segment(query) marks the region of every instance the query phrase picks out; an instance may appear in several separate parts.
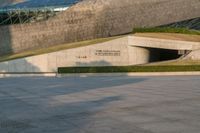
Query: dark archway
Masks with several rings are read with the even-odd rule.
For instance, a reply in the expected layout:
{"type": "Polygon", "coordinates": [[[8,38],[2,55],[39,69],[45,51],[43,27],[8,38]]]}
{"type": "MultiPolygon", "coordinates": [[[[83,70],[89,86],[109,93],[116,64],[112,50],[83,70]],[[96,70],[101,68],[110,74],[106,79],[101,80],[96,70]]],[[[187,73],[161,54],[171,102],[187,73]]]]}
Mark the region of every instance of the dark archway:
{"type": "Polygon", "coordinates": [[[176,50],[168,49],[152,48],[148,48],[148,49],[150,52],[149,62],[156,62],[163,61],[174,60],[179,58],[188,53],[190,51],[184,50],[176,50]]]}

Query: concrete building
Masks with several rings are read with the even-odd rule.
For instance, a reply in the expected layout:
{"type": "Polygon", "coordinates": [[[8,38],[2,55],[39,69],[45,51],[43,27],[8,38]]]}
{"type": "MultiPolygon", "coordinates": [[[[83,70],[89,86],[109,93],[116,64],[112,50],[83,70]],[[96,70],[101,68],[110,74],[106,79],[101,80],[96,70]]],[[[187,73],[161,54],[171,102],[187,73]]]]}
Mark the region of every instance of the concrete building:
{"type": "Polygon", "coordinates": [[[134,27],[151,27],[164,25],[182,21],[189,20],[200,17],[200,1],[198,0],[141,0],[84,0],[67,9],[66,11],[62,12],[55,16],[45,21],[33,23],[14,25],[4,26],[0,26],[0,55],[3,55],[12,53],[16,53],[28,50],[37,49],[61,44],[86,40],[97,38],[108,37],[128,33],[132,31],[134,27]]]}
{"type": "MultiPolygon", "coordinates": [[[[147,0],[81,0],[77,3],[71,4],[63,11],[47,19],[30,23],[7,25],[0,26],[0,56],[11,54],[40,49],[63,44],[68,44],[74,42],[78,42],[100,38],[105,38],[124,34],[132,32],[133,28],[138,27],[155,27],[160,26],[185,27],[198,30],[199,29],[200,15],[200,0],[147,0]]],[[[3,62],[0,62],[0,72],[10,73],[27,72],[57,72],[57,67],[76,66],[120,66],[144,64],[152,62],[169,60],[178,58],[199,59],[200,41],[193,42],[192,40],[178,40],[159,38],[140,37],[131,35],[130,34],[126,36],[121,36],[117,39],[111,40],[107,42],[99,43],[83,47],[68,49],[45,54],[32,56],[3,62]]]]}
{"type": "Polygon", "coordinates": [[[155,38],[141,37],[130,35],[116,39],[101,43],[99,43],[83,47],[69,49],[35,56],[27,57],[19,59],[9,61],[1,62],[0,65],[0,72],[10,73],[23,72],[56,72],[58,67],[77,66],[122,66],[133,65],[144,64],[157,61],[161,61],[180,58],[180,57],[189,58],[194,56],[193,51],[195,54],[195,58],[199,57],[199,52],[194,52],[200,49],[200,42],[194,42],[173,40],[159,39],[155,38]]]}

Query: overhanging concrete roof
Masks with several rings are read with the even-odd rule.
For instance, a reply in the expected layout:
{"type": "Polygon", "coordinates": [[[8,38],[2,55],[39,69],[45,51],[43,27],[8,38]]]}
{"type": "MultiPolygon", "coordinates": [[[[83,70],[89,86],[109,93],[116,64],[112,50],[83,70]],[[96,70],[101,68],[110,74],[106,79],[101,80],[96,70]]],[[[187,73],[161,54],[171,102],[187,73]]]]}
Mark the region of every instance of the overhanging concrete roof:
{"type": "Polygon", "coordinates": [[[165,49],[178,50],[193,50],[200,49],[200,42],[196,42],[182,41],[173,40],[165,39],[161,39],[145,37],[129,36],[128,37],[129,45],[134,46],[142,47],[157,48],[165,49]]]}

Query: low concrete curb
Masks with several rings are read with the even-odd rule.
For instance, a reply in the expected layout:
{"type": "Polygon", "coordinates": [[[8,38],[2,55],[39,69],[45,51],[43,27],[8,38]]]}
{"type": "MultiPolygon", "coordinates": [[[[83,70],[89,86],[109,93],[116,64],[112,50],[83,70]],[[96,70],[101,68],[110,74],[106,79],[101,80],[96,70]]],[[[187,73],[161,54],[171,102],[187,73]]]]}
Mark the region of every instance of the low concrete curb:
{"type": "Polygon", "coordinates": [[[200,71],[196,72],[140,72],[124,73],[83,73],[69,74],[65,74],[49,73],[25,73],[27,74],[21,73],[0,73],[0,78],[18,77],[59,77],[57,78],[64,77],[91,77],[108,76],[200,76],[200,71]]]}
{"type": "Polygon", "coordinates": [[[124,73],[86,73],[70,74],[57,74],[57,77],[82,77],[97,76],[193,76],[197,75],[195,76],[200,76],[200,71],[196,72],[140,72],[124,73]]]}
{"type": "Polygon", "coordinates": [[[0,78],[16,77],[56,77],[57,75],[57,73],[0,73],[0,78]]]}

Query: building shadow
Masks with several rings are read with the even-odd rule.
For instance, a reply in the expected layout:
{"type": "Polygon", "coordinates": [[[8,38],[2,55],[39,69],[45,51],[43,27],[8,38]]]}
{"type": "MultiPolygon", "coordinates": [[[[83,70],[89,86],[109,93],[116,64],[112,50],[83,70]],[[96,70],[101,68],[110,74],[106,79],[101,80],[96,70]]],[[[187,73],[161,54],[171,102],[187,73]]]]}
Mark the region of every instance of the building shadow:
{"type": "MultiPolygon", "coordinates": [[[[1,101],[0,99],[0,104],[3,106],[0,109],[0,116],[1,120],[0,125],[0,130],[11,132],[11,131],[20,132],[55,132],[78,133],[100,131],[100,129],[94,124],[98,120],[100,124],[104,123],[109,125],[101,128],[106,129],[112,124],[112,131],[121,133],[123,128],[119,128],[123,123],[108,123],[114,121],[109,117],[105,117],[102,115],[104,110],[108,109],[110,105],[122,101],[124,97],[122,93],[125,86],[129,85],[130,86],[139,83],[143,82],[149,78],[143,77],[130,77],[126,75],[122,76],[91,77],[64,77],[60,78],[50,77],[51,78],[43,77],[27,77],[3,79],[0,80],[0,96],[3,95],[9,98],[1,101]],[[5,83],[10,85],[8,86],[14,86],[14,88],[10,88],[4,89],[4,87],[8,85],[2,84],[5,83]],[[3,114],[3,118],[1,118],[1,113],[3,114]]],[[[102,60],[98,61],[90,62],[87,63],[83,62],[77,62],[77,65],[85,66],[100,65],[100,64],[107,65],[112,65],[109,62],[102,60]]],[[[32,67],[32,63],[28,65],[32,67]]]]}
{"type": "MultiPolygon", "coordinates": [[[[23,59],[16,59],[8,61],[0,62],[0,73],[29,73],[36,72],[40,73],[41,71],[38,67],[33,64],[32,64],[26,60],[22,58],[23,59]]],[[[14,53],[12,43],[12,37],[10,28],[12,28],[9,26],[0,26],[0,57],[3,56],[9,56],[13,54],[14,53]]]]}
{"type": "Polygon", "coordinates": [[[0,74],[30,74],[35,73],[35,74],[39,73],[42,74],[42,70],[41,72],[40,68],[33,64],[29,62],[25,59],[18,59],[9,61],[1,62],[0,63],[0,74]]]}
{"type": "MultiPolygon", "coordinates": [[[[93,125],[93,121],[94,121],[92,117],[102,108],[106,108],[107,105],[111,103],[119,101],[122,98],[119,96],[113,96],[109,97],[104,97],[100,99],[96,100],[80,102],[76,102],[63,105],[59,107],[48,107],[42,103],[38,104],[39,105],[32,106],[25,104],[21,103],[16,99],[11,99],[8,103],[11,110],[10,112],[16,113],[20,111],[24,112],[24,116],[20,118],[14,119],[16,118],[9,119],[7,115],[10,113],[6,112],[3,118],[1,116],[3,115],[0,115],[1,121],[0,131],[9,132],[36,132],[40,133],[45,132],[53,132],[51,131],[60,132],[70,133],[72,132],[77,133],[81,133],[85,130],[91,130],[86,128],[89,126],[93,125]],[[11,105],[11,101],[15,102],[16,103],[20,106],[13,108],[14,103],[13,105],[11,105]],[[31,116],[33,118],[31,119],[27,118],[27,116],[31,116]],[[20,110],[23,108],[25,110],[20,110]],[[43,109],[40,108],[43,106],[43,109]],[[46,111],[42,110],[45,109],[46,111]],[[57,111],[57,113],[54,112],[57,111]],[[43,114],[42,116],[40,115],[43,114]]],[[[11,117],[17,114],[10,114],[11,117]]],[[[4,109],[0,109],[2,113],[4,109]]]]}
{"type": "MultiPolygon", "coordinates": [[[[89,131],[93,132],[100,129],[95,129],[96,125],[93,124],[98,120],[101,124],[105,122],[105,124],[111,124],[116,129],[111,129],[117,132],[117,130],[124,129],[119,125],[122,123],[107,123],[110,121],[114,121],[109,117],[103,116],[103,111],[107,110],[110,105],[114,104],[123,100],[123,94],[117,93],[111,94],[112,90],[109,94],[109,89],[113,87],[118,90],[119,88],[123,89],[123,85],[134,84],[139,82],[143,82],[146,78],[129,78],[125,77],[112,77],[104,78],[106,77],[76,78],[44,78],[40,77],[28,78],[24,78],[16,79],[18,78],[9,79],[11,84],[10,85],[18,83],[15,87],[15,89],[7,88],[9,89],[3,89],[1,79],[0,82],[0,94],[6,95],[10,97],[4,100],[0,100],[0,103],[3,102],[7,104],[0,104],[2,105],[0,117],[0,119],[3,114],[4,116],[0,123],[1,125],[0,129],[6,129],[3,131],[28,132],[53,132],[80,133],[89,131]],[[93,94],[88,93],[94,91],[94,90],[98,91],[98,89],[103,89],[103,93],[99,93],[97,92],[93,94]],[[6,111],[6,107],[10,111],[6,111]],[[89,94],[88,97],[84,94],[89,94]],[[30,87],[24,87],[28,85],[30,87]],[[33,84],[37,86],[31,85],[33,84]],[[87,93],[84,91],[88,91],[87,93]]],[[[107,127],[102,126],[102,129],[106,129],[107,127]]],[[[9,80],[3,79],[5,81],[9,80]]]]}
{"type": "MultiPolygon", "coordinates": [[[[60,109],[58,110],[67,110],[66,113],[61,114],[57,115],[53,115],[44,119],[42,119],[38,121],[34,122],[38,125],[42,124],[44,122],[50,125],[52,125],[52,128],[48,129],[47,130],[47,131],[51,131],[53,128],[53,123],[55,122],[59,124],[56,126],[60,126],[60,128],[64,127],[63,132],[71,132],[82,133],[83,131],[87,132],[88,131],[93,132],[96,130],[100,130],[93,127],[94,125],[95,120],[93,117],[98,114],[99,111],[104,109],[107,106],[112,103],[120,101],[120,100],[124,98],[120,96],[110,96],[108,97],[102,97],[101,99],[95,100],[91,100],[87,101],[70,103],[68,104],[57,107],[55,107],[60,109]],[[59,123],[64,123],[62,124],[59,123]]],[[[50,111],[53,108],[49,108],[50,111]]],[[[104,127],[103,127],[101,128],[106,128],[104,127]]]]}
{"type": "Polygon", "coordinates": [[[12,38],[10,30],[10,27],[8,26],[0,26],[0,56],[8,54],[12,54],[13,53],[12,44],[12,38]]]}

